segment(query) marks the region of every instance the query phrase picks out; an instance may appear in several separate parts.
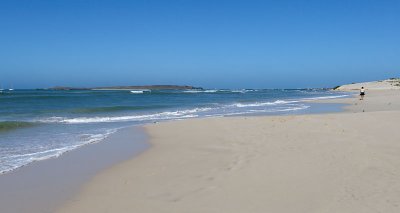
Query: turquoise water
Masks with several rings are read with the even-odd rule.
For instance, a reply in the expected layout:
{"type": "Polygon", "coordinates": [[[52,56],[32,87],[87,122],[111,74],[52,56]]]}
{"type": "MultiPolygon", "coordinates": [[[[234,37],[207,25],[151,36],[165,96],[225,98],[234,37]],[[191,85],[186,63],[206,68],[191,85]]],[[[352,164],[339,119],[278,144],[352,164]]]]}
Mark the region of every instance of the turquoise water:
{"type": "Polygon", "coordinates": [[[7,172],[35,161],[56,157],[65,152],[79,147],[86,144],[99,142],[120,128],[132,125],[138,125],[157,121],[183,119],[201,117],[264,114],[284,114],[312,112],[314,106],[304,100],[345,97],[349,94],[320,89],[304,90],[255,90],[251,89],[227,90],[209,89],[211,90],[161,90],[153,91],[149,90],[139,91],[93,91],[89,90],[75,91],[25,90],[3,91],[0,95],[0,173],[7,172]]]}

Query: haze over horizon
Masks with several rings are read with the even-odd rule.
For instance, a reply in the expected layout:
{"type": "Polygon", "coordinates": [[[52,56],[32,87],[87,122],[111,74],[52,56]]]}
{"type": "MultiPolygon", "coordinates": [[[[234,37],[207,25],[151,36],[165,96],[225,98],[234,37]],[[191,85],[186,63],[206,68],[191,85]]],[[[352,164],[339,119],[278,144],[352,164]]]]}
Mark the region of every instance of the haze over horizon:
{"type": "Polygon", "coordinates": [[[0,85],[4,88],[44,88],[56,86],[82,87],[167,84],[172,85],[190,85],[208,88],[295,88],[332,87],[342,84],[399,77],[400,56],[400,1],[391,0],[381,1],[247,1],[105,1],[51,0],[37,1],[0,1],[0,59],[0,85]]]}

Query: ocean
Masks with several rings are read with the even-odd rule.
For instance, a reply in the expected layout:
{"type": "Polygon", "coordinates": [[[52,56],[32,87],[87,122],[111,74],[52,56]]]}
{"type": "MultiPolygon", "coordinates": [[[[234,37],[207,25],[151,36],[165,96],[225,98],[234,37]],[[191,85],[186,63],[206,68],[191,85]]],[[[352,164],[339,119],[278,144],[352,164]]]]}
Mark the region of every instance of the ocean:
{"type": "Polygon", "coordinates": [[[66,152],[80,147],[87,144],[99,142],[119,129],[124,127],[162,121],[204,117],[248,115],[265,115],[309,113],[315,111],[316,106],[306,100],[337,98],[348,96],[349,94],[322,89],[209,89],[207,90],[137,90],[133,91],[125,90],[114,91],[76,90],[65,91],[47,90],[24,90],[4,91],[0,92],[0,174],[19,168],[32,162],[57,157],[66,152]]]}

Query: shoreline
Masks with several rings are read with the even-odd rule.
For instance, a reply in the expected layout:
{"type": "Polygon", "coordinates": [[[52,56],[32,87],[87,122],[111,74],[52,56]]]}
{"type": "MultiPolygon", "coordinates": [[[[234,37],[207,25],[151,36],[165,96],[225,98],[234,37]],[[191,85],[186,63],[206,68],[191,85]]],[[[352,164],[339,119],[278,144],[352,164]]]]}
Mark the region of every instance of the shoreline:
{"type": "MultiPolygon", "coordinates": [[[[300,103],[306,103],[311,105],[306,108],[297,110],[289,111],[281,111],[258,113],[254,113],[232,114],[211,116],[209,117],[227,117],[258,116],[282,116],[291,115],[314,114],[333,113],[338,112],[342,112],[345,104],[336,102],[335,101],[329,102],[329,100],[333,100],[342,99],[343,93],[342,95],[332,97],[330,96],[325,97],[307,98],[295,100],[295,102],[300,103]]],[[[82,144],[76,148],[66,151],[57,156],[51,157],[45,159],[34,161],[16,168],[2,172],[0,172],[0,176],[12,173],[29,166],[33,164],[39,163],[43,161],[55,159],[62,157],[63,155],[80,149],[89,145],[89,146],[94,144],[101,143],[104,139],[103,140],[93,143],[82,144]]],[[[126,127],[122,127],[122,129],[131,127],[134,128],[141,128],[154,122],[147,122],[149,123],[137,124],[126,127]]],[[[164,122],[177,121],[182,119],[175,119],[171,120],[167,120],[155,121],[156,123],[160,122],[164,122]]],[[[186,118],[182,120],[191,119],[196,119],[209,118],[207,117],[196,117],[192,118],[186,118]]],[[[112,135],[117,133],[121,128],[116,132],[109,134],[112,135]]],[[[292,101],[290,98],[286,101],[292,101]]],[[[341,93],[344,91],[340,91],[337,93],[341,93]]],[[[348,98],[347,96],[343,98],[348,98]]]]}
{"type": "Polygon", "coordinates": [[[102,141],[92,144],[85,145],[77,149],[67,152],[56,158],[48,159],[34,162],[12,171],[0,175],[0,187],[4,193],[0,193],[0,212],[15,213],[25,212],[40,213],[50,213],[55,211],[63,203],[78,193],[81,187],[97,174],[107,168],[138,155],[149,147],[146,134],[142,127],[133,126],[125,128],[119,130],[102,141]]]}
{"type": "MultiPolygon", "coordinates": [[[[310,114],[330,113],[342,111],[343,104],[339,102],[325,103],[322,101],[326,100],[342,98],[340,96],[343,96],[343,91],[339,91],[339,96],[324,96],[312,98],[308,98],[296,99],[294,100],[290,99],[284,100],[291,102],[293,101],[297,103],[307,103],[311,105],[306,108],[302,109],[296,109],[287,111],[283,110],[271,111],[264,112],[244,113],[222,115],[215,115],[200,117],[194,117],[189,119],[194,119],[212,117],[220,117],[255,116],[266,116],[287,115],[310,114]]],[[[21,166],[8,170],[0,172],[0,176],[6,174],[12,173],[19,170],[31,165],[32,163],[36,163],[41,162],[44,160],[49,160],[58,158],[67,153],[73,151],[77,150],[88,145],[90,145],[93,143],[88,143],[86,144],[82,144],[75,148],[66,151],[58,155],[35,161],[30,162],[21,166]]],[[[138,124],[134,124],[129,127],[142,127],[153,122],[148,122],[146,123],[138,124]]],[[[167,120],[153,121],[156,122],[168,122],[182,119],[178,119],[167,120]]],[[[26,122],[24,121],[17,121],[20,122],[26,122]]],[[[275,101],[280,101],[279,99],[275,101]]],[[[125,126],[121,128],[126,128],[125,126]]],[[[185,119],[189,118],[182,118],[185,119]]],[[[28,123],[30,122],[26,121],[28,123]]]]}
{"type": "MultiPolygon", "coordinates": [[[[387,108],[388,98],[381,98],[381,92],[371,92],[362,103],[373,106],[355,105],[358,99],[352,98],[317,101],[325,103],[339,102],[347,105],[347,111],[342,113],[332,113],[278,116],[246,116],[196,119],[164,122],[144,126],[149,134],[152,148],[137,157],[113,166],[101,172],[82,188],[79,194],[59,208],[57,212],[106,212],[105,209],[116,212],[136,210],[140,212],[263,212],[267,211],[288,212],[367,212],[371,209],[378,209],[387,212],[396,212],[399,208],[398,190],[400,186],[395,180],[400,177],[400,171],[391,167],[399,157],[391,151],[398,149],[392,138],[384,135],[398,135],[394,132],[396,116],[400,116],[398,99],[391,100],[387,108]],[[377,180],[392,185],[372,185],[377,180]],[[386,140],[381,148],[378,139],[382,137],[386,140]],[[359,113],[361,108],[365,108],[363,113],[359,113]],[[377,126],[381,122],[385,127],[377,126]],[[308,131],[313,137],[304,133],[308,131]]],[[[385,92],[390,97],[399,97],[398,92],[385,92]]]]}

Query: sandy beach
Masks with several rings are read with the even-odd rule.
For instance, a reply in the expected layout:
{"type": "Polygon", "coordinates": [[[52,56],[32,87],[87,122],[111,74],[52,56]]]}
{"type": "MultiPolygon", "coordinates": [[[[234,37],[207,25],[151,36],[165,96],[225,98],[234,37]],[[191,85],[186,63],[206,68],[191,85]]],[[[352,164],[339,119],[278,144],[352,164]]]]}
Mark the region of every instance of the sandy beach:
{"type": "Polygon", "coordinates": [[[10,0],[0,2],[1,49],[0,78],[0,213],[400,213],[400,0],[378,1],[311,1],[303,0],[263,1],[132,1],[10,0]]]}
{"type": "Polygon", "coordinates": [[[250,116],[194,119],[153,124],[144,127],[150,136],[151,148],[139,156],[116,165],[98,174],[76,195],[59,208],[58,212],[139,212],[143,213],[166,212],[291,212],[301,213],[320,212],[400,212],[400,131],[398,130],[400,114],[400,90],[368,90],[364,101],[360,101],[357,97],[324,101],[347,104],[345,113],[279,116],[250,116]]]}

